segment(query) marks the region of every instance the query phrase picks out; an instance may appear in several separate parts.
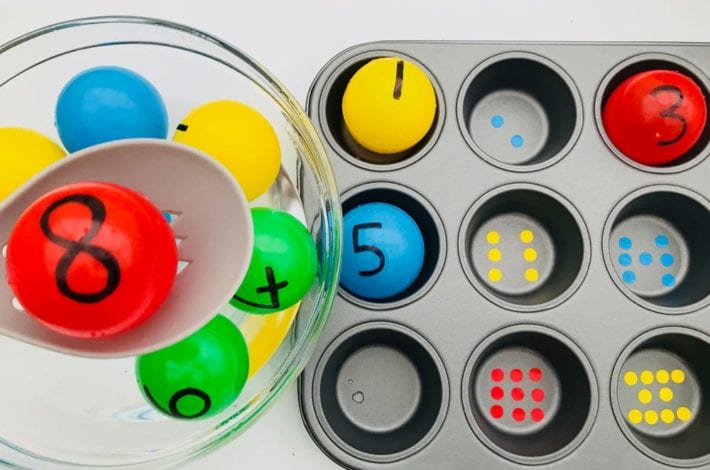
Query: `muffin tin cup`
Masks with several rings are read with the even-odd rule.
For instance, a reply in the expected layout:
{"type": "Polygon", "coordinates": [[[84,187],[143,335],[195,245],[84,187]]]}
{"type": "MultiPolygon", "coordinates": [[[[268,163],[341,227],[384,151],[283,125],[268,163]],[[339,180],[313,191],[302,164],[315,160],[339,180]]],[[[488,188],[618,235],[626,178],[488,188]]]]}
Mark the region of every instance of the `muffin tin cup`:
{"type": "Polygon", "coordinates": [[[602,117],[603,108],[610,94],[621,82],[635,74],[653,69],[663,69],[679,71],[693,79],[696,84],[700,87],[705,97],[706,105],[710,112],[710,80],[704,72],[688,61],[670,54],[654,53],[646,53],[631,57],[621,62],[609,71],[600,84],[594,100],[594,114],[597,128],[602,139],[614,155],[619,159],[637,169],[651,173],[666,174],[684,171],[700,163],[710,152],[710,118],[706,123],[704,130],[697,143],[683,156],[676,160],[665,165],[655,166],[644,165],[633,160],[620,151],[611,141],[605,129],[602,117]]]}
{"type": "Polygon", "coordinates": [[[435,77],[425,66],[415,59],[396,51],[380,50],[360,54],[351,58],[339,66],[337,71],[331,75],[325,86],[324,98],[320,103],[318,111],[320,118],[320,122],[324,124],[321,129],[326,140],[332,148],[336,150],[340,156],[355,165],[371,171],[386,171],[400,169],[417,161],[429,152],[434,145],[442,129],[446,113],[443,95],[441,88],[435,77]],[[411,149],[393,154],[380,154],[369,150],[357,143],[348,131],[345,125],[342,113],[342,98],[350,78],[364,65],[369,61],[373,59],[394,56],[400,57],[415,64],[428,75],[434,88],[437,101],[436,116],[429,132],[411,149]]]}
{"type": "Polygon", "coordinates": [[[497,188],[481,197],[469,210],[464,218],[459,235],[459,255],[465,274],[476,289],[485,297],[504,308],[526,312],[540,311],[551,308],[567,299],[581,283],[586,273],[590,258],[590,243],[588,234],[580,216],[570,203],[548,188],[524,183],[516,183],[497,188]]]}
{"type": "Polygon", "coordinates": [[[534,54],[519,52],[511,52],[495,56],[478,65],[464,82],[457,104],[457,117],[463,137],[476,154],[492,164],[510,171],[534,171],[550,166],[565,156],[576,142],[582,127],[582,108],[581,99],[570,77],[559,67],[548,59],[534,54]]]}
{"type": "Polygon", "coordinates": [[[473,352],[465,368],[462,384],[463,408],[470,426],[478,438],[493,451],[515,462],[533,465],[554,462],[571,452],[584,440],[591,428],[597,412],[599,398],[595,375],[587,358],[575,344],[557,331],[537,325],[517,325],[499,331],[485,339],[473,352]]]}
{"type": "Polygon", "coordinates": [[[710,464],[710,441],[707,437],[707,430],[710,425],[710,410],[706,405],[710,399],[710,366],[705,358],[710,357],[710,336],[696,330],[680,327],[663,327],[643,334],[625,348],[614,367],[611,384],[612,407],[619,426],[626,437],[642,452],[663,464],[678,467],[698,467],[710,464]]]}
{"type": "Polygon", "coordinates": [[[434,349],[423,337],[402,325],[386,322],[371,322],[351,328],[333,341],[321,357],[314,376],[313,398],[318,419],[329,437],[347,453],[359,459],[372,462],[393,462],[413,454],[424,448],[437,432],[443,421],[448,407],[449,387],[443,363],[434,349]]]}
{"type": "MultiPolygon", "coordinates": [[[[407,187],[384,182],[372,182],[356,187],[342,194],[343,215],[349,210],[359,205],[374,202],[389,203],[405,211],[418,225],[422,233],[426,247],[423,266],[419,274],[412,284],[403,292],[393,297],[377,300],[370,300],[359,297],[341,286],[339,292],[341,296],[353,303],[372,310],[378,310],[398,308],[415,301],[423,296],[434,285],[440,274],[444,264],[446,249],[446,236],[439,216],[430,203],[421,195],[407,187]]],[[[345,237],[353,234],[344,234],[345,237]]]]}
{"type": "Polygon", "coordinates": [[[614,282],[625,295],[643,307],[660,313],[680,314],[694,311],[710,304],[710,285],[707,281],[710,267],[710,203],[700,195],[681,187],[660,185],[642,188],[630,194],[617,204],[608,218],[603,234],[603,252],[608,271],[614,282]]]}

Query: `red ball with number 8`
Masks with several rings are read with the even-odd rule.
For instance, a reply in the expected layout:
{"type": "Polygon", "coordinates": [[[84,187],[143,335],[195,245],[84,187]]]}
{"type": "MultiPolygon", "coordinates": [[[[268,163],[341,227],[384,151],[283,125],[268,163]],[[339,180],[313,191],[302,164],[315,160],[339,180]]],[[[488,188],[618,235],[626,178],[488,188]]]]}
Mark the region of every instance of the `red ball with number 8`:
{"type": "Polygon", "coordinates": [[[68,185],[47,193],[29,206],[17,221],[8,241],[6,259],[9,283],[16,297],[27,312],[51,329],[70,336],[90,338],[114,335],[135,327],[151,316],[163,302],[171,290],[176,275],[177,249],[172,230],[159,209],[140,193],[111,183],[88,182],[68,185]]]}
{"type": "Polygon", "coordinates": [[[603,107],[602,117],[605,130],[610,140],[624,155],[641,164],[655,166],[667,164],[685,156],[699,140],[705,128],[707,117],[707,106],[703,92],[694,79],[682,73],[668,70],[650,70],[633,75],[625,80],[612,91],[603,107]]]}

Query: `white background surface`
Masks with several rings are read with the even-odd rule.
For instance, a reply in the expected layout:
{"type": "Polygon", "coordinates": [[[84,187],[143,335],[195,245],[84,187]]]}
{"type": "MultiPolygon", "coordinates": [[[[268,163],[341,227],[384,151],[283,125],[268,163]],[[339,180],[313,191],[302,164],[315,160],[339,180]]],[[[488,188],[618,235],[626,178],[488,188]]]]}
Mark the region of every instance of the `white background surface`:
{"type": "MultiPolygon", "coordinates": [[[[487,0],[444,1],[398,0],[262,0],[246,2],[235,0],[121,0],[0,0],[0,43],[47,24],[76,17],[116,14],[127,14],[158,17],[184,23],[219,36],[245,51],[272,72],[304,103],[309,84],[323,64],[339,51],[357,43],[382,39],[621,41],[710,41],[710,0],[487,0]]],[[[301,422],[294,385],[265,416],[241,437],[205,458],[188,466],[192,469],[302,469],[319,470],[340,468],[322,454],[307,434],[301,422]]]]}

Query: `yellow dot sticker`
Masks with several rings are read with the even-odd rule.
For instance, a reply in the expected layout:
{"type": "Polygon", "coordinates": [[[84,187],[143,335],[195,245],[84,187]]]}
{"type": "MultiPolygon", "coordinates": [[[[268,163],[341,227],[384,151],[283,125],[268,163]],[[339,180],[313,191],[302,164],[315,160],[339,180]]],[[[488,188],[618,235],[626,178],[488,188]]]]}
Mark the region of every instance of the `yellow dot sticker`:
{"type": "Polygon", "coordinates": [[[650,371],[646,370],[641,373],[640,378],[641,382],[646,385],[651,385],[654,381],[654,374],[650,371]]]}
{"type": "Polygon", "coordinates": [[[666,387],[664,387],[659,391],[659,395],[660,399],[664,402],[668,402],[672,401],[674,396],[673,392],[670,388],[666,387]]]}
{"type": "Polygon", "coordinates": [[[675,383],[677,384],[681,384],[685,382],[685,372],[679,369],[676,369],[671,372],[671,380],[675,383]]]}
{"type": "Polygon", "coordinates": [[[631,371],[624,373],[624,382],[629,386],[633,386],[637,384],[638,382],[638,377],[636,373],[632,371],[631,371]]]}
{"type": "Polygon", "coordinates": [[[669,409],[665,409],[661,411],[660,417],[663,422],[667,424],[672,424],[675,420],[675,415],[673,411],[669,409]]]}
{"type": "Polygon", "coordinates": [[[657,382],[661,384],[665,384],[669,382],[670,378],[670,374],[667,370],[661,369],[656,372],[656,378],[657,382]]]}
{"type": "Polygon", "coordinates": [[[524,230],[520,232],[520,238],[522,242],[527,244],[532,242],[534,238],[534,233],[530,230],[524,230]]]}
{"type": "Polygon", "coordinates": [[[647,424],[652,425],[654,425],[658,423],[659,417],[657,412],[653,410],[649,410],[644,413],[644,418],[647,424]]]}
{"type": "Polygon", "coordinates": [[[532,268],[530,268],[526,270],[524,274],[525,278],[528,282],[535,282],[537,281],[539,277],[539,273],[536,269],[532,268]]]}
{"type": "Polygon", "coordinates": [[[502,252],[498,249],[497,248],[493,248],[489,250],[488,255],[489,260],[493,262],[497,262],[501,260],[502,256],[502,252]]]}
{"type": "Polygon", "coordinates": [[[489,280],[493,282],[497,282],[501,281],[502,277],[502,273],[500,269],[495,268],[491,268],[493,269],[489,270],[488,275],[489,280]]]}
{"type": "Polygon", "coordinates": [[[676,411],[677,416],[679,420],[684,421],[688,421],[692,418],[692,414],[689,408],[685,407],[679,407],[676,411]]]}
{"type": "Polygon", "coordinates": [[[630,423],[637,425],[641,423],[643,419],[643,415],[641,411],[637,409],[633,409],[629,411],[628,415],[628,419],[630,423]]]}
{"type": "Polygon", "coordinates": [[[523,256],[526,261],[529,262],[533,262],[536,260],[538,255],[536,250],[533,248],[526,248],[523,252],[523,256]]]}
{"type": "Polygon", "coordinates": [[[647,404],[651,402],[653,398],[653,396],[652,392],[647,389],[642,389],[638,394],[638,400],[643,404],[647,404]]]}
{"type": "Polygon", "coordinates": [[[495,231],[491,231],[487,233],[486,238],[487,242],[491,244],[497,244],[500,240],[500,236],[499,232],[495,231]]]}

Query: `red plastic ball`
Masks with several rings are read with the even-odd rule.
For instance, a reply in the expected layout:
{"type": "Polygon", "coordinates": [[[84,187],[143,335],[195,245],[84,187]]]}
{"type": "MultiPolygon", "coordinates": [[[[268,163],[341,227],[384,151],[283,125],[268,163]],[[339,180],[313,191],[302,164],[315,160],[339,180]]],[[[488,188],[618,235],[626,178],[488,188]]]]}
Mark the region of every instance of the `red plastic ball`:
{"type": "Polygon", "coordinates": [[[110,183],[89,182],[68,185],[47,193],[32,204],[19,218],[8,240],[6,259],[9,283],[16,297],[27,312],[51,329],[75,337],[105,337],[132,329],[150,317],[166,299],[175,280],[177,263],[177,249],[172,230],[160,211],[141,193],[110,183]]]}
{"type": "Polygon", "coordinates": [[[667,164],[685,156],[699,140],[705,127],[707,118],[707,106],[702,90],[691,77],[678,72],[667,70],[649,70],[632,76],[625,80],[612,91],[604,106],[602,116],[604,128],[611,141],[624,155],[641,164],[655,166],[667,164]]]}

